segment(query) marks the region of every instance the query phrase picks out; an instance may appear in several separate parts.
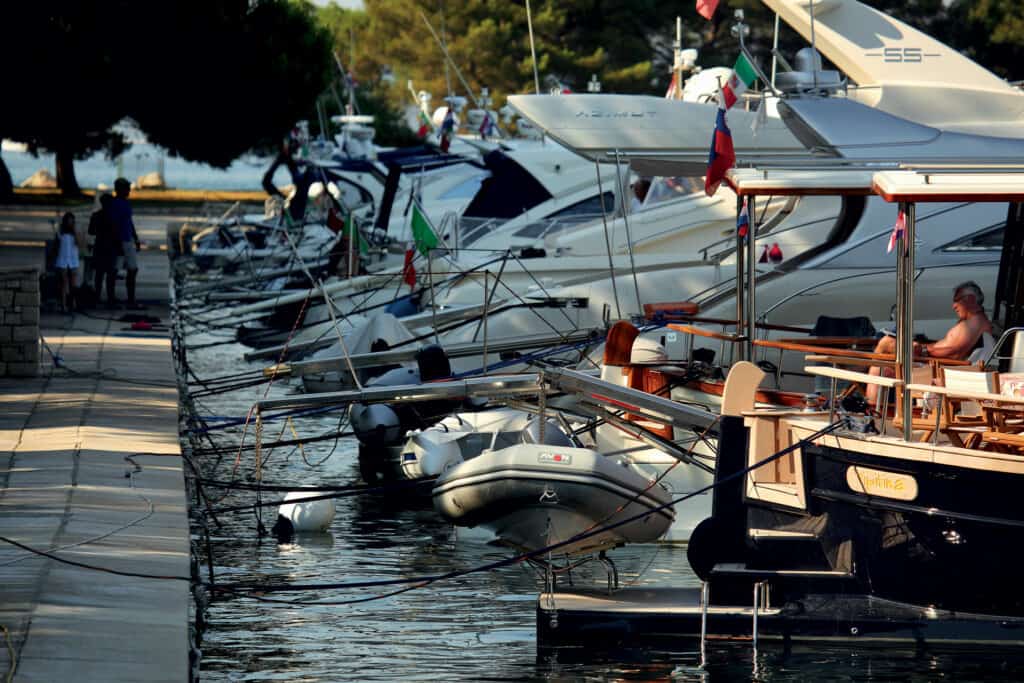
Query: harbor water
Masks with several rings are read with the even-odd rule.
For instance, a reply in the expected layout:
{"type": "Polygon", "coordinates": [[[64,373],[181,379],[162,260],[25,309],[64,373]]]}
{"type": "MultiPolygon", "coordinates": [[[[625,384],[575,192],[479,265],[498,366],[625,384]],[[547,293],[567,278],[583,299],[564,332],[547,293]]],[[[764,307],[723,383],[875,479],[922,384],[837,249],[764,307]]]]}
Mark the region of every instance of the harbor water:
{"type": "MultiPolygon", "coordinates": [[[[684,641],[669,650],[648,648],[613,651],[596,648],[539,649],[536,639],[536,598],[544,585],[533,567],[518,565],[429,584],[383,598],[407,586],[281,593],[216,600],[208,608],[202,642],[201,681],[391,681],[584,680],[691,681],[734,680],[806,681],[961,680],[1010,681],[1024,677],[1024,657],[1013,651],[862,648],[850,644],[784,647],[765,643],[756,654],[749,643],[709,643],[707,666],[700,668],[697,641],[684,641]]],[[[292,543],[278,544],[272,536],[259,537],[255,511],[220,515],[221,528],[211,524],[209,547],[216,581],[321,584],[415,578],[469,569],[514,555],[509,549],[492,545],[478,533],[458,533],[439,519],[427,500],[401,493],[338,499],[336,518],[327,533],[298,535],[292,543]]],[[[341,486],[358,482],[357,443],[351,436],[263,452],[263,481],[268,484],[341,486]]],[[[640,545],[611,550],[624,585],[691,587],[700,583],[687,564],[684,546],[640,545]]],[[[191,369],[202,378],[261,368],[241,361],[245,346],[227,343],[188,352],[191,369]]],[[[263,385],[199,400],[197,407],[215,426],[220,418],[244,416],[254,401],[268,392],[263,385]]],[[[254,482],[254,452],[244,450],[238,458],[235,453],[201,460],[206,478],[254,482]]],[[[295,431],[306,437],[345,428],[344,410],[293,420],[295,431]]],[[[205,488],[215,507],[253,504],[255,493],[205,488]]],[[[573,585],[603,586],[607,575],[597,562],[573,572],[573,585]]],[[[270,421],[263,426],[264,442],[295,437],[289,423],[270,421]]],[[[224,341],[230,330],[189,334],[189,346],[224,341]]],[[[218,444],[238,444],[244,426],[211,431],[218,444]]],[[[196,524],[193,539],[205,575],[207,544],[196,524]]],[[[286,381],[276,381],[266,395],[283,396],[296,389],[286,381]]],[[[262,522],[269,529],[276,513],[273,507],[263,509],[262,522]]],[[[254,433],[250,424],[245,441],[250,444],[254,433]]],[[[283,494],[263,493],[265,502],[283,494]]]]}

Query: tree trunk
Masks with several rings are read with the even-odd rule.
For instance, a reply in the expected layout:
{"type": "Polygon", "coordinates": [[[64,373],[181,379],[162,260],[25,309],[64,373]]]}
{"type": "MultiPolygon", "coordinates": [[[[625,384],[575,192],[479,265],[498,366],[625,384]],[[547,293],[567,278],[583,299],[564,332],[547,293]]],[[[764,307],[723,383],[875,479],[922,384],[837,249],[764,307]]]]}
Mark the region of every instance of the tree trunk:
{"type": "Polygon", "coordinates": [[[10,200],[13,196],[13,182],[9,170],[1,156],[0,159],[0,200],[10,200]]]}
{"type": "Polygon", "coordinates": [[[76,180],[74,168],[74,158],[72,154],[66,150],[57,149],[56,152],[56,170],[57,184],[64,196],[72,196],[76,197],[81,195],[81,190],[76,180]]]}

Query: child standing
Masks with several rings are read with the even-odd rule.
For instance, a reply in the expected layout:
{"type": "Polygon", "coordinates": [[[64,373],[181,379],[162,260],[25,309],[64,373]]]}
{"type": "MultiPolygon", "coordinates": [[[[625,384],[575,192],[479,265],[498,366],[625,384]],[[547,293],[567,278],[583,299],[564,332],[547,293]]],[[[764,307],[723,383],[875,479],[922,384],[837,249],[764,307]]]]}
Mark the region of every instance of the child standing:
{"type": "Polygon", "coordinates": [[[79,265],[79,239],[75,227],[75,216],[70,212],[66,212],[62,217],[59,235],[59,246],[55,265],[60,273],[61,281],[61,311],[70,312],[74,310],[74,295],[79,265]]]}

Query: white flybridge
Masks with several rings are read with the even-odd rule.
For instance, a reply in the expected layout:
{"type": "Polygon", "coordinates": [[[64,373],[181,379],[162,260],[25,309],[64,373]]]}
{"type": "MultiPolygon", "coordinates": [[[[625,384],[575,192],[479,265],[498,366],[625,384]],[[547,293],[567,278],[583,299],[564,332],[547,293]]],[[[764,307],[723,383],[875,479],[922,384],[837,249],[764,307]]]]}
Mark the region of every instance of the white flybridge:
{"type": "MultiPolygon", "coordinates": [[[[1009,137],[1024,137],[1024,102],[1017,88],[948,46],[894,18],[854,0],[814,0],[813,35],[817,50],[857,85],[847,90],[847,96],[877,109],[945,130],[1009,137]]],[[[762,0],[787,24],[810,42],[812,34],[810,9],[813,5],[806,0],[762,0]]]]}

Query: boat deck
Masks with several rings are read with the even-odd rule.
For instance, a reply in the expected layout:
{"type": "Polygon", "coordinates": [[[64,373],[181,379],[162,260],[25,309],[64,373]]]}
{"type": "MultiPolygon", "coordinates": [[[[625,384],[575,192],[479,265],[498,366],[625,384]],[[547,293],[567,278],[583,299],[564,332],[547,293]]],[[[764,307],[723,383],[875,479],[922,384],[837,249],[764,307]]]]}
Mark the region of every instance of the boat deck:
{"type": "MultiPolygon", "coordinates": [[[[995,645],[1014,647],[1024,646],[1024,618],[960,613],[901,603],[861,594],[817,594],[784,606],[758,610],[758,640],[788,643],[794,641],[839,642],[868,644],[995,645]]],[[[537,607],[537,637],[539,648],[579,645],[619,647],[634,644],[654,647],[658,644],[678,646],[681,640],[699,641],[702,619],[699,588],[625,588],[611,595],[597,592],[561,592],[540,594],[537,607]]],[[[752,640],[753,628],[753,604],[744,606],[710,606],[707,612],[707,640],[752,640]]]]}

